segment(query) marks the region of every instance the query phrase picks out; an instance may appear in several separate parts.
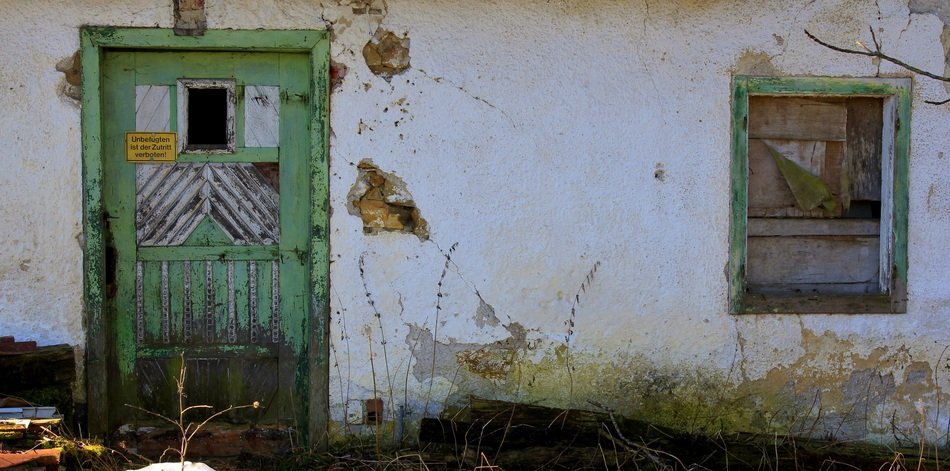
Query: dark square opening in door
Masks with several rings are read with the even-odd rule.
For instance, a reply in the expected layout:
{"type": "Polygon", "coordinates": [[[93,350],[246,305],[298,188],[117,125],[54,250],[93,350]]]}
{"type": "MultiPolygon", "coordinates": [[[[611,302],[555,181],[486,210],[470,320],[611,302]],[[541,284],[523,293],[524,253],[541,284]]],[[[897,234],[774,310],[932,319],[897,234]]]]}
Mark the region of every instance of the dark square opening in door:
{"type": "Polygon", "coordinates": [[[235,82],[231,79],[179,79],[177,83],[178,101],[178,130],[180,134],[180,151],[211,154],[231,153],[235,151],[235,113],[236,103],[235,82]]]}
{"type": "Polygon", "coordinates": [[[228,96],[227,89],[221,88],[193,88],[188,91],[187,115],[188,123],[187,142],[191,145],[207,148],[224,149],[228,148],[228,96]]]}

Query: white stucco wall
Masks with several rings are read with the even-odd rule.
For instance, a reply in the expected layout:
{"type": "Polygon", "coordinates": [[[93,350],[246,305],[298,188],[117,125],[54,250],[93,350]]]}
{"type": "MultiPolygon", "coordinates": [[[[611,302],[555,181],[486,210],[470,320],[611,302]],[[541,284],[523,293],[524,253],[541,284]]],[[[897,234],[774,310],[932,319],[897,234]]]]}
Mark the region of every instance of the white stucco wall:
{"type": "MultiPolygon", "coordinates": [[[[897,66],[829,51],[805,38],[804,28],[835,44],[870,43],[869,24],[887,52],[936,73],[944,67],[943,22],[934,14],[910,12],[906,0],[786,2],[702,1],[643,2],[573,1],[462,2],[378,1],[379,13],[354,14],[363,2],[207,1],[210,28],[333,28],[331,59],[348,70],[331,97],[331,415],[341,421],[348,400],[384,397],[387,414],[404,404],[415,419],[472,394],[580,407],[589,397],[631,414],[645,405],[686,403],[698,397],[742,428],[766,419],[794,430],[797,418],[813,415],[816,394],[830,429],[846,437],[871,438],[880,435],[892,411],[906,430],[923,424],[931,437],[946,429],[948,414],[935,408],[950,392],[942,361],[950,338],[950,252],[944,248],[950,228],[950,132],[946,107],[923,104],[948,93],[939,82],[915,77],[910,172],[908,307],[905,315],[731,316],[727,311],[730,120],[730,80],[734,73],[837,76],[909,76],[897,66]],[[349,213],[346,198],[364,158],[402,180],[429,225],[429,241],[401,233],[364,234],[360,218],[349,213]],[[379,27],[410,38],[411,67],[388,82],[369,71],[360,51],[379,27]],[[569,342],[565,342],[575,295],[595,263],[597,274],[582,290],[569,342]],[[724,411],[715,399],[741,397],[743,412],[724,411]],[[860,402],[874,413],[856,418],[853,405],[860,402]],[[364,283],[381,315],[375,318],[364,283]],[[456,244],[444,276],[445,254],[456,244]]],[[[47,343],[83,344],[82,313],[80,129],[78,104],[61,94],[63,77],[53,66],[78,48],[78,25],[171,26],[171,5],[140,0],[133,2],[0,2],[0,92],[6,113],[0,114],[0,159],[0,333],[47,343]]]]}

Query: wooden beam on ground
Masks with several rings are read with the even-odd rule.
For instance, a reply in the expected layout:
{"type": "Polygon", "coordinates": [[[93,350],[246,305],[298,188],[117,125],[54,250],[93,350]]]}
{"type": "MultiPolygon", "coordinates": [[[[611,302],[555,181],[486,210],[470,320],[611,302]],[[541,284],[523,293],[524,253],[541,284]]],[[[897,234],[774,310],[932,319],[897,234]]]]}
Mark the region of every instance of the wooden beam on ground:
{"type": "Polygon", "coordinates": [[[580,457],[601,456],[609,462],[624,462],[645,469],[663,468],[678,469],[880,469],[898,469],[886,467],[899,460],[904,469],[939,470],[938,458],[926,455],[932,450],[913,448],[896,448],[857,442],[843,442],[788,436],[746,433],[719,434],[712,436],[684,432],[604,412],[547,407],[473,398],[468,409],[455,420],[432,418],[422,419],[419,442],[454,444],[456,448],[487,454],[493,464],[507,469],[532,469],[562,465],[572,456],[580,457]]]}
{"type": "Polygon", "coordinates": [[[52,448],[50,449],[43,449],[9,453],[5,452],[0,452],[0,469],[25,467],[31,464],[30,468],[35,467],[45,467],[53,470],[58,469],[62,452],[62,448],[52,448]]]}

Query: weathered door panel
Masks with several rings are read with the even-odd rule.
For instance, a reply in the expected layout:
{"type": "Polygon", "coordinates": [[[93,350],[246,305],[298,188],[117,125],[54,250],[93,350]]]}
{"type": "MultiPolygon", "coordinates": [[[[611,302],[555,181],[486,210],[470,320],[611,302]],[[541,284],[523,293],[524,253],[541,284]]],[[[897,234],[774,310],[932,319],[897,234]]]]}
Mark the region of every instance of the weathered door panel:
{"type": "MultiPolygon", "coordinates": [[[[309,205],[309,60],[306,54],[277,53],[106,51],[102,63],[104,181],[102,185],[109,259],[107,299],[110,352],[109,390],[114,404],[129,404],[166,415],[176,415],[177,400],[174,382],[185,355],[187,403],[225,407],[260,401],[264,407],[227,415],[228,421],[259,421],[292,425],[305,423],[308,411],[307,374],[309,205]],[[125,161],[126,131],[179,131],[189,115],[183,108],[181,79],[211,79],[233,83],[233,152],[183,153],[172,163],[134,163],[125,161]]],[[[132,409],[112,406],[112,427],[146,416],[132,409]]]]}

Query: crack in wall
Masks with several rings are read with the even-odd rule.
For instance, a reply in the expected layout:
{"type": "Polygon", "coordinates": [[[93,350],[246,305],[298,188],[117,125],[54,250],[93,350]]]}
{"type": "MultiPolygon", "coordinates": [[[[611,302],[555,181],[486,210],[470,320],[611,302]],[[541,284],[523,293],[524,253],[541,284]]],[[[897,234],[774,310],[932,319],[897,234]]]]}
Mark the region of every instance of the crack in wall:
{"type": "Polygon", "coordinates": [[[438,84],[442,84],[444,82],[455,88],[471,98],[482,103],[491,108],[501,113],[509,122],[514,129],[518,127],[514,121],[507,112],[485,99],[473,94],[463,87],[455,83],[440,76],[433,76],[423,69],[416,69],[425,77],[433,81],[438,84]]]}

